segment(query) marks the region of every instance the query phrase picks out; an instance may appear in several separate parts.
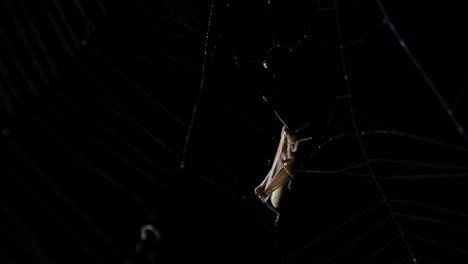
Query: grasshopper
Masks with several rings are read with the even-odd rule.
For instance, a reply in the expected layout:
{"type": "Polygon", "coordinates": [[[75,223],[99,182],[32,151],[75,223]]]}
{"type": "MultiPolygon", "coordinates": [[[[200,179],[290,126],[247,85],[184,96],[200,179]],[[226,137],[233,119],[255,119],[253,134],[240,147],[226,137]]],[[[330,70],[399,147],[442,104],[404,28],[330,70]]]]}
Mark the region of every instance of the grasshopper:
{"type": "MultiPolygon", "coordinates": [[[[295,132],[289,130],[289,128],[284,124],[281,131],[281,137],[275,156],[272,166],[262,183],[255,188],[255,193],[260,199],[264,203],[276,214],[275,226],[278,223],[280,214],[277,209],[279,205],[286,183],[289,183],[292,178],[291,170],[292,171],[295,159],[295,154],[297,150],[299,143],[310,139],[312,138],[308,138],[297,140],[295,132]]],[[[290,183],[288,186],[290,190],[290,183]]]]}

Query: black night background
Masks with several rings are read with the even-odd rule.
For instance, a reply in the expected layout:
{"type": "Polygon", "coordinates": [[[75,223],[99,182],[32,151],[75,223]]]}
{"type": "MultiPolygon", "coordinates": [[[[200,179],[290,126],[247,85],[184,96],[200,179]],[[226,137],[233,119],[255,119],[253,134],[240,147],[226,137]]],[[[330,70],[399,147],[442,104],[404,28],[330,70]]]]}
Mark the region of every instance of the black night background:
{"type": "Polygon", "coordinates": [[[468,164],[468,141],[466,4],[461,1],[316,0],[312,1],[237,1],[139,0],[130,2],[103,0],[46,1],[7,0],[0,2],[0,116],[1,120],[0,205],[1,263],[397,263],[466,263],[468,259],[468,164]],[[293,130],[307,125],[299,134],[300,138],[313,137],[299,146],[291,187],[281,199],[279,226],[274,225],[275,215],[254,195],[254,188],[264,179],[272,164],[283,125],[275,113],[293,130]],[[152,227],[153,232],[147,231],[142,238],[141,227],[152,227]]]}

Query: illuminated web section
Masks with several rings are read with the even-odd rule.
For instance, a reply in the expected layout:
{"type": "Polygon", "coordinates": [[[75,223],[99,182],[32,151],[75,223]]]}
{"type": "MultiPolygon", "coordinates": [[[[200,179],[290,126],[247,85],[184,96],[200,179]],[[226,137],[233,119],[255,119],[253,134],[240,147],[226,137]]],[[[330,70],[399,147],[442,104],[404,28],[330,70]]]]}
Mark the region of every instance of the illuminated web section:
{"type": "Polygon", "coordinates": [[[0,261],[65,262],[73,255],[82,262],[171,263],[179,262],[342,263],[456,263],[468,259],[468,213],[465,208],[467,182],[466,79],[456,63],[466,65],[462,35],[465,16],[452,13],[464,9],[422,2],[414,3],[387,1],[306,1],[309,3],[272,1],[253,2],[223,1],[140,1],[125,4],[102,0],[86,2],[75,0],[69,5],[53,0],[38,6],[21,1],[0,3],[5,24],[1,27],[0,89],[4,119],[1,132],[9,150],[0,205],[9,252],[0,261]],[[271,167],[283,122],[293,129],[305,127],[297,136],[311,139],[300,146],[290,188],[280,202],[278,227],[274,226],[275,215],[253,193],[271,167]],[[54,250],[66,243],[63,253],[54,250]]]}
{"type": "MultiPolygon", "coordinates": [[[[467,151],[464,146],[467,136],[461,121],[445,98],[401,36],[382,2],[376,0],[374,12],[379,13],[382,27],[377,24],[368,32],[364,32],[368,35],[351,41],[343,39],[342,15],[348,11],[335,1],[328,6],[317,8],[315,12],[320,13],[335,12],[335,28],[337,40],[338,58],[343,81],[341,95],[337,96],[328,120],[329,125],[339,121],[334,121],[336,107],[346,102],[349,108],[345,114],[348,121],[350,132],[342,133],[317,143],[318,147],[296,173],[307,175],[324,175],[347,176],[370,179],[378,193],[377,202],[354,215],[346,221],[319,235],[310,242],[293,250],[281,261],[285,263],[301,259],[300,255],[309,250],[317,252],[311,249],[330,236],[334,236],[339,229],[344,229],[354,221],[361,221],[369,212],[378,208],[385,208],[384,217],[377,224],[373,223],[370,228],[352,238],[322,263],[339,262],[341,255],[346,255],[369,237],[375,234],[379,229],[388,228],[394,229],[396,233],[389,238],[384,239],[385,243],[367,255],[364,259],[364,263],[385,263],[382,259],[378,260],[379,255],[384,256],[393,250],[396,244],[402,244],[406,253],[395,262],[388,262],[389,258],[383,258],[389,263],[438,263],[421,252],[421,244],[447,249],[466,255],[466,251],[462,249],[428,237],[416,235],[409,226],[415,227],[420,221],[422,225],[440,224],[449,224],[450,214],[458,214],[456,210],[447,210],[444,220],[423,216],[418,216],[419,211],[429,208],[427,203],[421,203],[416,201],[422,197],[414,197],[407,200],[393,198],[399,187],[391,186],[396,189],[388,191],[389,181],[402,180],[427,181],[420,186],[435,184],[428,182],[434,179],[445,180],[464,179],[466,168],[463,163],[435,162],[431,159],[438,159],[443,160],[442,155],[429,154],[433,157],[426,157],[424,151],[443,152],[458,156],[457,160],[463,161],[467,151]],[[391,61],[393,67],[398,67],[398,63],[405,65],[405,70],[412,70],[418,77],[420,84],[424,90],[420,90],[418,95],[411,94],[413,100],[420,96],[426,98],[433,97],[432,107],[441,114],[445,114],[445,118],[451,125],[442,130],[448,130],[449,139],[440,139],[448,136],[435,125],[433,127],[440,135],[430,133],[428,137],[419,132],[413,133],[406,131],[417,131],[414,127],[408,130],[393,128],[390,123],[385,125],[385,117],[381,120],[365,120],[365,124],[361,125],[362,119],[373,115],[364,113],[363,107],[353,101],[355,97],[361,99],[365,90],[354,92],[361,87],[353,84],[354,76],[349,71],[349,60],[354,62],[360,58],[347,59],[347,50],[360,46],[372,41],[372,34],[382,36],[383,32],[389,32],[406,58],[399,54],[399,62],[391,61]],[[323,149],[342,140],[350,141],[357,140],[358,155],[362,157],[362,161],[339,169],[319,170],[302,170],[308,163],[315,164],[314,160],[323,149]],[[420,148],[422,159],[418,160],[404,159],[407,153],[403,153],[385,158],[374,158],[373,155],[379,156],[383,154],[375,151],[378,145],[391,150],[391,144],[403,144],[408,144],[399,151],[407,151],[415,155],[419,153],[412,148],[420,148]],[[463,141],[454,139],[451,131],[455,131],[463,141]],[[411,64],[412,69],[408,69],[407,63],[411,64]],[[372,142],[380,139],[381,143],[372,142]],[[387,140],[393,142],[385,145],[387,140]],[[371,143],[376,146],[370,148],[371,143]],[[410,204],[415,208],[408,208],[410,204]],[[403,150],[405,147],[412,150],[403,150]]],[[[274,53],[283,49],[287,53],[302,52],[306,42],[314,37],[308,33],[294,44],[276,44],[282,40],[273,31],[272,46],[266,53],[266,59],[256,58],[257,62],[265,69],[271,73],[273,79],[279,79],[277,74],[285,71],[276,65],[285,61],[275,62],[274,53]]],[[[241,59],[237,54],[232,57],[236,67],[242,68],[241,59]]],[[[282,107],[281,100],[274,98],[278,101],[273,104],[273,112],[282,107]]],[[[262,93],[269,88],[262,88],[259,97],[270,103],[270,99],[262,93]]],[[[267,1],[268,16],[272,17],[272,2],[267,1]]],[[[210,12],[209,24],[213,23],[212,18],[213,6],[210,12]]],[[[303,122],[314,122],[303,115],[303,122]]],[[[197,122],[196,115],[192,115],[191,123],[197,122]]],[[[434,205],[431,209],[438,211],[439,207],[434,205]]],[[[400,187],[405,194],[407,187],[400,187]]],[[[399,85],[406,86],[402,79],[399,85]]],[[[318,184],[308,180],[308,184],[318,184]]],[[[291,87],[283,87],[279,89],[288,89],[291,87]]],[[[390,41],[388,34],[385,40],[390,41]]],[[[288,119],[295,119],[289,115],[288,119]]],[[[397,127],[402,124],[393,124],[397,127]]],[[[409,84],[406,89],[411,89],[409,84]]],[[[379,91],[379,86],[374,88],[379,91]]],[[[205,80],[203,75],[202,84],[205,80]]],[[[347,147],[348,143],[342,145],[347,147]]],[[[290,219],[292,223],[296,220],[290,219]]]]}
{"type": "MultiPolygon", "coordinates": [[[[395,215],[386,195],[383,190],[379,181],[378,180],[372,165],[369,161],[369,158],[367,152],[360,135],[359,128],[354,111],[354,107],[352,103],[352,92],[349,80],[348,72],[345,57],[345,53],[342,41],[342,31],[337,0],[333,3],[337,13],[336,18],[337,39],[339,44],[339,49],[342,68],[343,78],[344,79],[347,93],[347,99],[349,102],[350,112],[353,129],[364,159],[369,173],[374,180],[376,187],[384,202],[392,221],[395,223],[397,230],[409,252],[411,258],[414,263],[418,263],[413,251],[395,215]]],[[[397,38],[399,36],[385,11],[379,0],[379,6],[384,13],[386,22],[393,30],[397,38]]],[[[404,44],[400,37],[399,42],[404,44]]],[[[406,48],[406,44],[402,47],[406,48]]],[[[413,55],[410,52],[409,55],[413,55]]],[[[405,51],[410,51],[406,49],[405,51]]]]}

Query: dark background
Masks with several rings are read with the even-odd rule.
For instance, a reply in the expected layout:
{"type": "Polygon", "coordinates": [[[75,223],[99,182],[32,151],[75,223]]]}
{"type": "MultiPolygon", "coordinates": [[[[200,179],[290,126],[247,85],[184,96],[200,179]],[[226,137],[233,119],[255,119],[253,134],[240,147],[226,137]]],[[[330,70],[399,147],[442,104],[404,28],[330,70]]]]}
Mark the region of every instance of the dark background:
{"type": "Polygon", "coordinates": [[[466,48],[466,7],[458,1],[441,2],[415,1],[235,1],[139,1],[123,2],[106,0],[42,1],[17,0],[0,3],[0,82],[2,147],[0,197],[1,263],[242,263],[416,263],[459,263],[465,263],[468,258],[467,165],[467,143],[466,48]],[[274,226],[275,216],[252,192],[269,171],[282,126],[274,111],[293,129],[309,124],[298,137],[314,137],[300,148],[292,189],[283,196],[279,226],[274,226]],[[140,227],[151,223],[161,234],[160,240],[141,241],[140,227]]]}

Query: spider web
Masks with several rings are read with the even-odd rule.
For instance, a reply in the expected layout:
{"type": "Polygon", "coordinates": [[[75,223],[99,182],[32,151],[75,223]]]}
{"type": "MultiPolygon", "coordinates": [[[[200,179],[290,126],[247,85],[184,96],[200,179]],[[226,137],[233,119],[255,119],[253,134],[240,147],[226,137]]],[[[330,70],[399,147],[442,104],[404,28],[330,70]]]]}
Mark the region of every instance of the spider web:
{"type": "Polygon", "coordinates": [[[76,0],[68,4],[53,0],[35,4],[21,0],[2,2],[0,34],[0,88],[2,104],[2,139],[7,147],[4,162],[1,207],[3,241],[1,263],[35,262],[166,263],[189,261],[212,262],[313,263],[465,263],[468,258],[467,244],[468,216],[465,207],[467,178],[466,85],[466,63],[463,4],[433,4],[421,1],[338,1],[249,2],[211,1],[199,2],[139,0],[126,5],[102,0],[84,2],[76,0]],[[278,226],[274,226],[275,215],[252,192],[269,171],[282,124],[275,113],[291,128],[305,127],[298,136],[314,138],[300,145],[290,190],[285,193],[279,209],[281,215],[278,226]]]}

